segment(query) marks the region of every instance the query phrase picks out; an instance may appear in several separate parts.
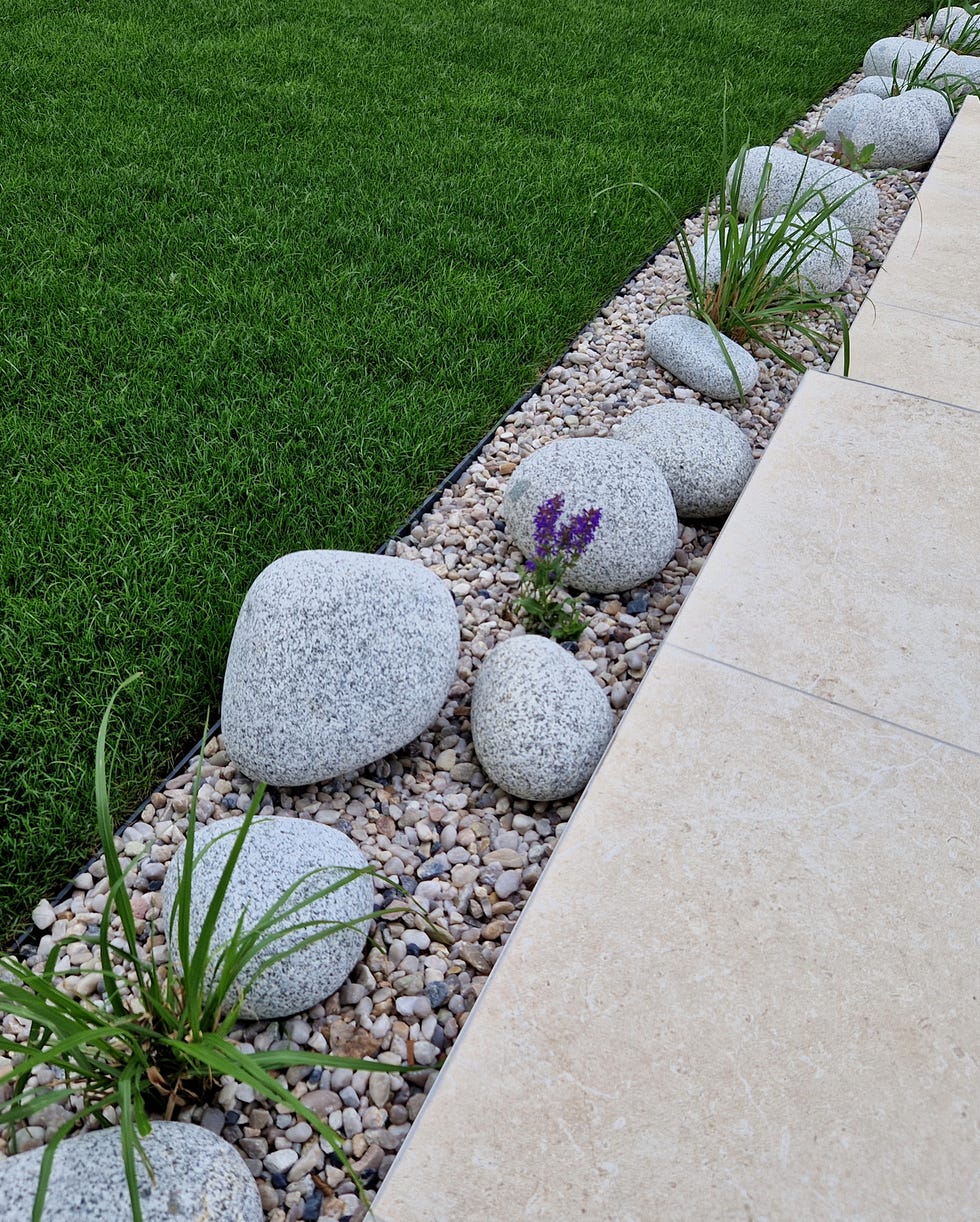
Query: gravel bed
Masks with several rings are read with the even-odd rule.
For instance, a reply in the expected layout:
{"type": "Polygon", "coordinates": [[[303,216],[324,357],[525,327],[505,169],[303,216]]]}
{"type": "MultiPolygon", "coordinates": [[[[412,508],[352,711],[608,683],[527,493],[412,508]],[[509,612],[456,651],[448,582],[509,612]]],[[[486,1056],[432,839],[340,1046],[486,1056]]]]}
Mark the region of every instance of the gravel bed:
{"type": "MultiPolygon", "coordinates": [[[[339,993],[309,1012],[287,1020],[241,1025],[235,1036],[254,1049],[287,1046],[431,1067],[449,1051],[571,816],[573,804],[532,803],[509,797],[486,780],[474,755],[468,723],[472,679],[489,650],[516,630],[511,610],[522,558],[505,537],[499,503],[508,478],[526,454],[559,437],[607,435],[616,422],[644,403],[702,398],[658,370],[643,353],[643,328],[666,308],[683,312],[685,293],[679,256],[668,246],[579,335],[564,358],[546,373],[541,391],[506,418],[476,461],[404,540],[390,542],[387,553],[424,563],[449,583],[459,609],[463,637],[457,677],[439,719],[417,742],[360,773],[302,789],[269,791],[265,810],[333,825],[350,835],[378,869],[410,890],[440,934],[433,939],[417,918],[382,914],[374,932],[377,943],[339,993]]],[[[302,1119],[226,1079],[207,1108],[186,1109],[180,1118],[201,1123],[237,1146],[257,1180],[268,1222],[362,1216],[352,1182],[302,1119]]],[[[605,689],[618,717],[627,706],[713,545],[720,525],[682,522],[675,557],[657,580],[617,597],[591,597],[577,657],[605,689]]],[[[284,1076],[290,1087],[342,1134],[351,1159],[369,1188],[382,1180],[437,1074],[434,1070],[409,1077],[296,1067],[284,1076]]],[[[123,859],[145,854],[134,876],[133,903],[142,933],[157,959],[165,958],[158,894],[169,859],[185,833],[193,777],[193,763],[116,842],[123,859]]],[[[843,305],[853,317],[925,174],[906,172],[872,175],[881,196],[880,226],[857,250],[843,305]]],[[[761,350],[762,374],[744,404],[710,405],[736,421],[761,456],[798,382],[798,375],[761,350]]],[[[40,963],[55,938],[96,932],[106,900],[105,866],[101,861],[76,878],[71,898],[39,919],[51,923],[30,961],[40,963]]],[[[206,744],[198,817],[202,822],[247,809],[254,785],[231,763],[220,736],[206,744]]],[[[41,1144],[69,1113],[55,1105],[21,1133],[21,1149],[41,1144]]],[[[856,75],[799,124],[811,131],[830,105],[854,90],[856,75]]],[[[98,995],[98,977],[84,974],[63,981],[71,992],[98,995]]],[[[812,346],[789,341],[809,368],[828,367],[812,346]]],[[[61,963],[84,967],[91,951],[79,941],[61,963]]],[[[22,1037],[20,1021],[7,1015],[0,1024],[6,1036],[22,1037]]],[[[378,907],[398,902],[398,894],[379,885],[378,907]]],[[[700,232],[699,217],[687,223],[692,234],[700,232]]],[[[840,340],[827,325],[832,347],[840,340]]]]}

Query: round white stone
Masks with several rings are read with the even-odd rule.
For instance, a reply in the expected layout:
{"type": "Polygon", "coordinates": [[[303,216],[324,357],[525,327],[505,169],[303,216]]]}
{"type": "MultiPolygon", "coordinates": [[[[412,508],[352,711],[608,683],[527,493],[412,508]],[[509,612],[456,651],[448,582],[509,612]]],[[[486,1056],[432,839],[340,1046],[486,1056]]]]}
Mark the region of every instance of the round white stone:
{"type": "Polygon", "coordinates": [[[881,98],[870,92],[857,93],[839,103],[828,113],[825,123],[826,138],[839,146],[846,137],[860,150],[870,145],[874,146],[868,165],[872,168],[912,168],[926,164],[936,155],[941,137],[934,113],[935,103],[925,100],[923,95],[932,92],[944,108],[945,104],[936,92],[924,89],[914,89],[896,95],[881,98]]]}
{"type": "Polygon", "coordinates": [[[672,557],[677,544],[677,518],[669,488],[657,463],[637,447],[611,439],[575,438],[553,442],[525,458],[511,477],[500,508],[510,535],[527,558],[535,555],[534,519],[540,505],[560,493],[564,496],[564,521],[588,508],[600,508],[603,514],[593,542],[569,571],[569,584],[577,589],[605,593],[630,589],[658,575],[672,557]]]}
{"type": "MultiPolygon", "coordinates": [[[[900,92],[913,96],[930,111],[939,131],[940,138],[944,138],[953,122],[954,115],[946,95],[939,90],[924,86],[912,86],[907,89],[900,83],[900,92]]],[[[858,93],[869,93],[879,98],[884,99],[894,96],[892,92],[893,84],[889,78],[878,76],[868,76],[858,82],[857,89],[858,93]]],[[[840,103],[830,113],[839,110],[840,103]]]]}
{"type": "MultiPolygon", "coordinates": [[[[202,1218],[233,1219],[237,1222],[262,1222],[264,1214],[256,1185],[241,1156],[231,1145],[206,1129],[187,1123],[154,1121],[143,1145],[156,1178],[152,1179],[138,1156],[136,1160],[136,1173],[144,1222],[196,1222],[202,1218]]],[[[122,1159],[120,1129],[110,1128],[73,1135],[60,1143],[55,1154],[43,1212],[44,1222],[78,1222],[83,1219],[125,1219],[133,1217],[122,1159]]],[[[0,1197],[3,1201],[3,1215],[10,1219],[31,1218],[44,1147],[0,1160],[0,1197]]]]}
{"type": "Polygon", "coordinates": [[[276,560],[259,574],[246,596],[233,635],[225,674],[221,713],[224,738],[232,758],[247,775],[280,786],[300,786],[356,770],[411,742],[437,717],[456,674],[460,625],[448,586],[421,564],[384,556],[325,550],[293,553],[276,560]]]}
{"type": "Polygon", "coordinates": [[[614,432],[616,438],[639,446],[651,455],[663,471],[680,517],[697,518],[715,517],[730,512],[754,468],[752,448],[742,430],[727,417],[703,405],[678,403],[674,404],[653,404],[636,409],[614,432]]]}
{"type": "MultiPolygon", "coordinates": [[[[356,845],[338,830],[310,821],[279,816],[256,818],[248,832],[219,916],[212,941],[213,955],[217,956],[232,934],[242,913],[246,913],[245,930],[252,928],[292,885],[300,883],[286,905],[308,901],[300,912],[276,921],[279,928],[302,922],[304,927],[278,937],[236,980],[237,989],[245,989],[251,977],[266,960],[295,947],[284,959],[272,964],[248,986],[241,1014],[248,1018],[270,1018],[294,1015],[319,1003],[339,989],[361,957],[369,921],[361,919],[372,912],[374,888],[370,876],[360,874],[328,894],[313,900],[316,893],[369,864],[356,845]],[[335,930],[322,939],[300,949],[299,944],[317,930],[348,921],[359,922],[351,928],[335,930]]],[[[190,950],[193,955],[208,908],[245,816],[237,816],[197,826],[190,912],[190,950]]],[[[163,910],[172,960],[180,967],[180,958],[171,919],[185,853],[182,843],[171,862],[162,891],[163,910]]]]}
{"type": "Polygon", "coordinates": [[[548,638],[532,635],[511,637],[490,652],[478,673],[473,692],[471,718],[474,749],[488,778],[510,794],[535,801],[557,801],[578,792],[589,780],[612,734],[614,718],[602,690],[589,673],[565,650],[548,638]]]}

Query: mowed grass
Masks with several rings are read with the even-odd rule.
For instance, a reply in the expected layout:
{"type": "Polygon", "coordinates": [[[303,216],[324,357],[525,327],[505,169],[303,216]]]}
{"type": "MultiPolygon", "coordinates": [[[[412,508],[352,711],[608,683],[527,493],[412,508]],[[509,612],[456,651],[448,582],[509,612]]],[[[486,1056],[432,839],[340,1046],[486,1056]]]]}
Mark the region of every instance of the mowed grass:
{"type": "Polygon", "coordinates": [[[96,847],[91,762],[99,717],[115,684],[137,668],[147,677],[125,696],[115,774],[118,817],[152,786],[218,706],[225,653],[244,591],[274,557],[301,548],[375,549],[565,345],[628,271],[668,237],[645,192],[607,187],[638,181],[657,187],[683,214],[701,203],[722,170],[721,117],[726,85],[730,149],[748,132],[766,142],[851,72],[873,39],[902,29],[922,6],[905,0],[550,0],[547,4],[513,0],[85,0],[11,0],[1,30],[0,218],[3,252],[0,315],[0,733],[0,933],[7,934],[96,847]]]}

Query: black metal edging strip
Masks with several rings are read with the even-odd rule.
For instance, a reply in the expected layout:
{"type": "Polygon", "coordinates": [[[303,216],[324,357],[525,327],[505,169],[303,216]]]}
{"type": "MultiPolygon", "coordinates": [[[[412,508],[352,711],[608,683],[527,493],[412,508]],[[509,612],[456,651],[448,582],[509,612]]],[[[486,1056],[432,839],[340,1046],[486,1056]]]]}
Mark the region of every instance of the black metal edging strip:
{"type": "MultiPolygon", "coordinates": [[[[506,420],[542,389],[543,377],[510,406],[444,479],[440,482],[402,525],[375,552],[379,555],[385,554],[390,543],[405,538],[427,513],[431,512],[445,491],[457,481],[483,451],[506,420]]],[[[137,822],[154,795],[163,792],[175,778],[185,771],[190,761],[201,752],[201,740],[196,740],[169,773],[115,830],[117,836],[137,822]]],[[[631,271],[617,289],[594,312],[598,314],[623,295],[634,278],[648,268],[670,243],[671,239],[631,271]]],[[[97,852],[72,874],[71,881],[67,882],[50,902],[55,909],[70,897],[75,888],[73,880],[78,874],[86,872],[103,854],[97,852]]],[[[11,944],[11,953],[21,954],[29,945],[36,945],[45,932],[32,925],[15,938],[11,944]]],[[[220,732],[220,717],[207,731],[204,743],[220,732]]],[[[571,344],[582,332],[578,331],[564,351],[569,352],[571,344]]]]}

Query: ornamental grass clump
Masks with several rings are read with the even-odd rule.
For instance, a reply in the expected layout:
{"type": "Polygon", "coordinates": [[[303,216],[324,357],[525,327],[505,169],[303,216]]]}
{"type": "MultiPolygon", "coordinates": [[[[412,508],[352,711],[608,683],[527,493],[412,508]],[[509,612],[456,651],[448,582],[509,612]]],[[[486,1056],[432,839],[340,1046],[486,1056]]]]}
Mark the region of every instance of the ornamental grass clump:
{"type": "Polygon", "coordinates": [[[719,192],[717,228],[710,230],[711,201],[704,206],[702,235],[693,241],[675,218],[675,237],[691,298],[690,313],[711,328],[737,381],[737,371],[720,338],[725,334],[739,343],[751,341],[767,349],[800,374],[807,366],[788,350],[782,336],[791,334],[810,342],[823,356],[828,354],[827,336],[810,321],[817,314],[831,315],[842,332],[845,374],[849,364],[848,320],[839,302],[840,294],[817,291],[807,277],[803,264],[820,248],[836,253],[833,222],[842,203],[863,186],[833,198],[818,185],[804,186],[805,166],[785,208],[776,216],[766,214],[767,194],[773,164],[767,159],[742,220],[739,215],[739,201],[743,196],[749,145],[743,145],[719,192]],[[705,274],[712,238],[717,238],[719,271],[712,283],[705,274]]]}
{"type": "Polygon", "coordinates": [[[194,828],[202,762],[198,766],[186,834],[185,860],[174,901],[169,936],[179,952],[182,971],[156,963],[141,939],[126,883],[138,859],[122,864],[117,855],[109,813],[106,738],[110,713],[118,694],[138,677],[134,675],[116,690],[103,717],[97,743],[95,773],[97,822],[109,886],[98,937],[74,937],[53,946],[39,975],[13,956],[0,956],[0,1011],[30,1024],[24,1043],[0,1035],[0,1048],[15,1064],[0,1080],[0,1087],[11,1087],[10,1099],[0,1103],[0,1125],[7,1128],[11,1151],[16,1151],[16,1127],[52,1104],[71,1106],[74,1115],[57,1129],[44,1151],[32,1219],[40,1222],[57,1145],[82,1123],[119,1124],[124,1168],[134,1222],[143,1222],[136,1169],[139,1158],[153,1176],[141,1139],[149,1135],[152,1112],[170,1120],[178,1108],[207,1099],[222,1075],[228,1075],[299,1115],[327,1142],[365,1196],[338,1134],[271,1073],[295,1065],[406,1073],[406,1069],[367,1061],[288,1049],[246,1053],[231,1038],[245,992],[234,985],[239,976],[249,982],[293,950],[276,954],[271,946],[286,933],[311,930],[299,946],[306,946],[373,919],[373,912],[353,921],[312,927],[302,916],[307,906],[371,870],[328,871],[331,882],[298,904],[293,895],[312,875],[304,876],[247,929],[243,912],[228,943],[214,945],[215,927],[249,829],[261,803],[265,787],[259,786],[234,840],[193,952],[190,945],[189,915],[194,869],[209,846],[194,856],[194,828]],[[85,942],[98,949],[98,975],[103,997],[75,998],[59,987],[59,978],[89,969],[55,970],[68,942],[85,942]],[[61,1086],[31,1085],[30,1078],[42,1066],[51,1067],[61,1086]],[[119,936],[110,934],[114,914],[119,915],[119,936]]]}
{"type": "Polygon", "coordinates": [[[560,492],[538,506],[534,521],[534,556],[525,560],[519,595],[516,602],[519,615],[528,631],[547,635],[560,642],[576,639],[586,626],[577,603],[564,589],[570,570],[594,540],[603,512],[595,507],[584,509],[565,522],[561,521],[565,500],[560,492]]]}

